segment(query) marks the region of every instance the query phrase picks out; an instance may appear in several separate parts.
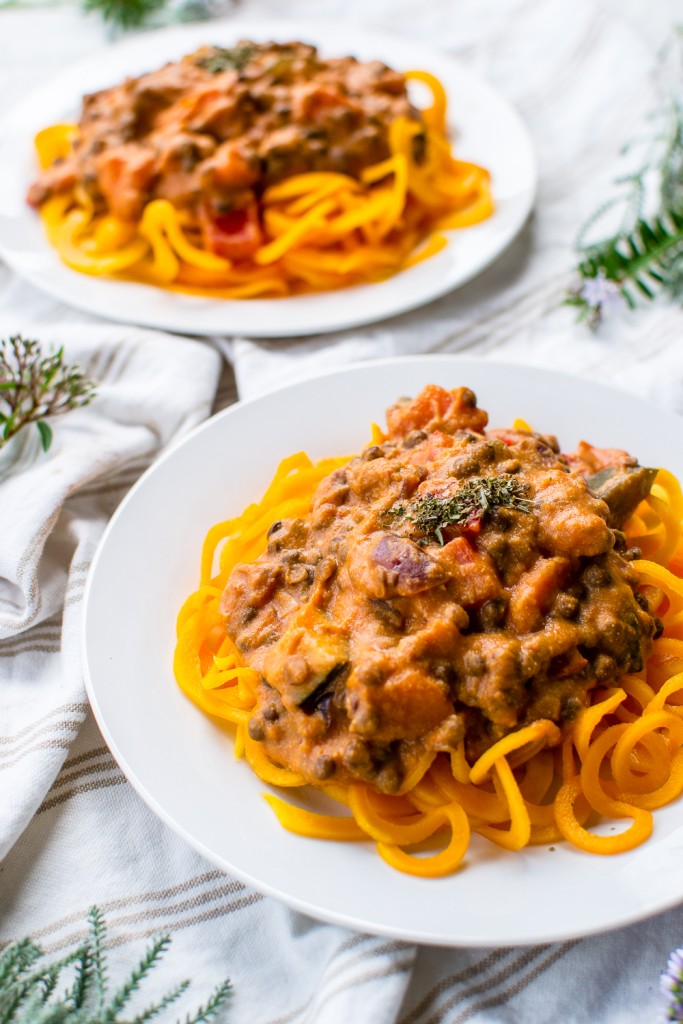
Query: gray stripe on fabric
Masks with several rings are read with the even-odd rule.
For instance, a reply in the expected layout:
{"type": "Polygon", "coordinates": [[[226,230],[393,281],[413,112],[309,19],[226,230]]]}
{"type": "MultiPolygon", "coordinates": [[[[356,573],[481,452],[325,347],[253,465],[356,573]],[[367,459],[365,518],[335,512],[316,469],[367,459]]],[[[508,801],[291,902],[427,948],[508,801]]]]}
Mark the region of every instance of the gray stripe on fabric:
{"type": "Polygon", "coordinates": [[[22,581],[21,585],[24,592],[24,600],[26,608],[25,628],[39,615],[42,602],[40,595],[37,574],[27,574],[32,564],[36,561],[36,557],[43,549],[58,520],[62,508],[58,506],[40,528],[19,560],[16,567],[16,575],[18,580],[22,581]]]}
{"type": "Polygon", "coordinates": [[[65,760],[62,766],[62,772],[78,765],[88,760],[91,760],[106,755],[111,756],[109,749],[105,746],[102,746],[72,757],[65,760]]]}
{"type": "Polygon", "coordinates": [[[426,1012],[435,1001],[450,990],[453,986],[468,981],[472,978],[489,970],[502,960],[512,956],[516,951],[514,947],[497,949],[481,960],[458,973],[450,975],[440,980],[438,984],[434,987],[408,1015],[401,1018],[400,1024],[415,1024],[419,1017],[426,1012]]]}
{"type": "Polygon", "coordinates": [[[85,561],[77,563],[72,563],[69,568],[69,572],[70,576],[80,573],[86,573],[89,571],[91,563],[90,561],[85,561]]]}
{"type": "MultiPolygon", "coordinates": [[[[362,952],[335,965],[329,972],[325,971],[323,975],[322,987],[311,995],[306,1001],[283,1016],[268,1020],[266,1024],[290,1024],[309,1012],[323,997],[327,999],[353,985],[368,980],[365,976],[336,988],[331,992],[327,993],[327,986],[330,981],[359,964],[394,951],[405,951],[407,943],[391,941],[362,952]]],[[[362,943],[380,942],[374,935],[360,934],[344,941],[338,946],[333,955],[335,959],[343,952],[362,943]]],[[[399,969],[390,964],[383,969],[390,973],[406,970],[402,965],[399,969]]],[[[410,965],[414,958],[414,949],[410,949],[410,965]]],[[[381,972],[374,971],[374,975],[381,976],[381,972]]]]}
{"type": "MultiPolygon", "coordinates": [[[[250,904],[252,894],[243,883],[230,879],[227,875],[219,874],[226,882],[186,900],[174,903],[164,903],[112,918],[111,911],[113,903],[101,905],[101,909],[108,914],[110,931],[119,930],[127,925],[129,930],[115,940],[114,944],[120,944],[135,938],[157,934],[161,930],[188,926],[198,920],[208,919],[221,908],[188,918],[183,917],[175,921],[176,916],[198,909],[228,896],[232,897],[239,896],[239,900],[233,900],[221,907],[238,907],[250,904]],[[152,928],[148,928],[141,932],[136,929],[130,931],[130,926],[141,924],[145,925],[158,919],[162,920],[152,928]]],[[[44,949],[54,952],[80,941],[84,931],[82,927],[78,932],[73,933],[56,940],[44,949]]],[[[75,920],[84,923],[86,916],[86,912],[79,916],[73,914],[65,921],[70,924],[75,920]]],[[[31,937],[36,938],[49,933],[47,928],[35,933],[31,937]]],[[[51,926],[50,931],[54,931],[56,926],[51,926]]],[[[135,901],[140,901],[140,897],[134,897],[135,901]]],[[[59,927],[64,928],[64,920],[59,927]]],[[[184,887],[180,886],[175,889],[180,890],[184,887]]]]}
{"type": "Polygon", "coordinates": [[[67,750],[71,747],[73,740],[73,736],[71,739],[57,740],[48,740],[41,742],[17,755],[12,757],[5,755],[1,755],[0,771],[6,770],[10,769],[30,755],[44,750],[52,750],[63,749],[67,750]]]}
{"type": "Polygon", "coordinates": [[[79,714],[83,713],[87,710],[88,706],[87,702],[73,701],[59,706],[55,708],[42,717],[39,721],[30,724],[17,731],[10,736],[0,736],[0,746],[13,743],[44,725],[50,719],[66,713],[75,714],[79,714]]]}
{"type": "Polygon", "coordinates": [[[571,950],[581,940],[576,940],[554,949],[546,959],[513,985],[495,995],[487,999],[481,1000],[460,1012],[456,1017],[450,1018],[443,1015],[444,1009],[449,1010],[457,998],[441,1010],[439,1018],[432,1018],[428,1024],[464,1024],[482,1011],[506,1003],[521,992],[571,950]]]}
{"type": "Polygon", "coordinates": [[[360,944],[366,943],[375,939],[374,936],[364,933],[358,933],[360,934],[355,934],[343,941],[337,949],[337,955],[355,947],[360,944]]]}
{"type": "Polygon", "coordinates": [[[106,762],[101,764],[91,764],[82,766],[75,771],[64,771],[64,765],[55,780],[48,796],[48,799],[54,791],[62,786],[70,784],[81,778],[91,775],[99,775],[114,770],[119,770],[116,762],[112,756],[110,755],[106,762]]]}
{"type": "Polygon", "coordinates": [[[96,498],[116,495],[123,491],[129,490],[137,481],[141,474],[137,474],[129,478],[113,481],[94,486],[86,492],[79,493],[78,497],[89,498],[96,498]]]}
{"type": "MultiPolygon", "coordinates": [[[[123,908],[170,898],[182,894],[200,886],[226,876],[223,872],[218,869],[214,869],[188,879],[174,886],[151,890],[141,893],[108,901],[102,901],[99,905],[103,913],[107,914],[123,908]]],[[[32,938],[37,939],[50,935],[61,930],[68,925],[84,921],[87,915],[87,907],[57,920],[40,929],[32,931],[32,938]]]]}
{"type": "Polygon", "coordinates": [[[102,477],[98,477],[80,489],[76,496],[80,498],[98,494],[103,487],[113,488],[131,485],[148,469],[152,461],[151,457],[143,460],[126,463],[102,477]]]}
{"type": "Polygon", "coordinates": [[[0,650],[7,646],[22,642],[29,642],[37,640],[52,639],[61,635],[62,625],[61,621],[52,623],[44,623],[36,626],[31,629],[7,638],[0,640],[0,650]]]}
{"type": "MultiPolygon", "coordinates": [[[[363,984],[398,974],[402,974],[411,969],[414,963],[414,953],[401,959],[375,970],[368,971],[364,974],[350,979],[347,984],[338,986],[329,992],[323,989],[320,995],[320,1000],[327,1002],[344,992],[363,984]]],[[[313,1018],[308,1019],[315,1024],[313,1018]]]]}
{"type": "Polygon", "coordinates": [[[117,345],[109,350],[105,349],[97,352],[93,360],[89,371],[90,375],[96,378],[100,385],[105,379],[118,354],[118,345],[117,345]],[[102,366],[99,365],[101,360],[104,360],[102,366]]]}
{"type": "MultiPolygon", "coordinates": [[[[36,723],[36,727],[30,736],[18,742],[14,739],[10,737],[2,737],[3,742],[2,746],[6,748],[5,750],[0,750],[0,759],[13,755],[28,748],[32,744],[35,739],[47,733],[61,733],[71,731],[79,727],[83,719],[81,716],[72,720],[65,719],[55,722],[36,723]]],[[[82,714],[85,715],[85,708],[82,714]]]]}
{"type": "Polygon", "coordinates": [[[251,892],[246,896],[225,905],[187,919],[166,922],[142,932],[131,933],[114,938],[108,945],[113,946],[118,946],[129,942],[152,937],[156,935],[161,931],[172,933],[202,923],[232,914],[251,907],[263,901],[265,898],[261,893],[251,892]]]}
{"type": "Polygon", "coordinates": [[[150,907],[144,910],[118,915],[115,922],[116,927],[128,926],[151,921],[158,918],[181,915],[228,896],[234,896],[248,891],[246,885],[225,875],[223,884],[201,892],[191,897],[174,902],[166,902],[154,907],[150,907]]]}
{"type": "Polygon", "coordinates": [[[0,641],[0,656],[12,654],[16,651],[21,651],[34,649],[35,645],[48,643],[61,642],[62,623],[49,628],[39,627],[0,641]]]}
{"type": "Polygon", "coordinates": [[[140,344],[132,339],[127,338],[125,343],[119,347],[117,354],[118,358],[110,379],[109,383],[114,384],[121,380],[128,368],[132,359],[136,355],[140,348],[140,344]]]}
{"type": "Polygon", "coordinates": [[[40,643],[30,643],[7,650],[8,649],[0,649],[0,658],[5,658],[19,656],[32,653],[38,653],[55,654],[60,652],[62,648],[60,643],[56,644],[40,643]]]}
{"type": "Polygon", "coordinates": [[[36,812],[36,816],[62,804],[76,796],[102,789],[109,788],[127,783],[127,779],[118,769],[119,774],[110,777],[112,778],[96,780],[76,786],[65,792],[52,797],[47,796],[36,812]]]}
{"type": "Polygon", "coordinates": [[[404,952],[410,945],[402,941],[394,940],[394,941],[383,943],[361,952],[339,964],[325,975],[325,982],[326,984],[342,973],[348,968],[350,968],[369,959],[385,955],[389,953],[395,953],[404,952]]]}
{"type": "MultiPolygon", "coordinates": [[[[191,917],[178,920],[169,919],[158,922],[152,927],[116,935],[112,934],[116,928],[116,921],[109,921],[110,936],[107,941],[107,947],[111,948],[158,935],[161,932],[173,933],[189,927],[235,913],[261,902],[265,897],[255,892],[248,892],[245,896],[191,917]]],[[[83,940],[86,931],[82,929],[53,944],[40,944],[45,953],[58,953],[83,940]]],[[[142,913],[138,918],[141,922],[149,916],[142,913]]],[[[84,921],[87,911],[81,916],[84,921]]]]}
{"type": "MultiPolygon", "coordinates": [[[[548,946],[539,946],[529,947],[510,964],[476,984],[458,991],[457,984],[451,984],[446,991],[440,994],[439,999],[449,991],[456,989],[454,994],[434,1008],[430,1016],[425,1016],[424,1012],[417,1016],[412,1015],[411,1020],[415,1021],[419,1020],[419,1024],[445,1024],[444,1012],[450,1010],[467,1000],[485,994],[509,981],[544,955],[548,950],[548,946]]],[[[408,1024],[402,1018],[399,1024],[408,1024]]]]}

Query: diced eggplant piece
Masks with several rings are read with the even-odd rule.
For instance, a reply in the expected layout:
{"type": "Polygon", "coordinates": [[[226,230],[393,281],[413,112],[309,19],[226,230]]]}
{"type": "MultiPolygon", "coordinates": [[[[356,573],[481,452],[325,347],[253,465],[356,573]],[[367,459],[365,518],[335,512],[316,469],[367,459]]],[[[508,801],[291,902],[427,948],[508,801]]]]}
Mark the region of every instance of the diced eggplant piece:
{"type": "Polygon", "coordinates": [[[317,712],[322,715],[329,726],[331,719],[331,705],[334,695],[336,686],[344,681],[349,672],[350,667],[348,661],[336,665],[318,685],[299,705],[300,710],[309,716],[317,712]]]}
{"type": "Polygon", "coordinates": [[[643,499],[648,496],[658,472],[657,469],[638,466],[617,466],[604,469],[587,478],[588,485],[593,494],[604,501],[610,509],[610,527],[621,529],[643,499]]]}

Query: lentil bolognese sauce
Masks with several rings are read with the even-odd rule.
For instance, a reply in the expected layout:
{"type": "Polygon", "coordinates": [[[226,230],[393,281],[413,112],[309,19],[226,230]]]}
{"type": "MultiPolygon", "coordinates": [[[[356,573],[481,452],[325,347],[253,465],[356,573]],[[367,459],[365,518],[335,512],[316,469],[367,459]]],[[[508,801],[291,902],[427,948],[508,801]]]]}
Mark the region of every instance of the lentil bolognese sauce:
{"type": "Polygon", "coordinates": [[[650,834],[652,809],[683,791],[683,718],[676,702],[683,689],[683,643],[677,617],[683,610],[680,552],[681,492],[671,474],[645,467],[624,451],[596,449],[583,441],[573,454],[562,454],[556,440],[526,428],[487,429],[488,418],[469,389],[428,386],[415,399],[399,401],[387,411],[387,434],[380,432],[358,457],[312,463],[304,455],[285,460],[262,502],[210,532],[204,551],[202,585],[181,610],[175,672],[182,689],[206,711],[237,724],[237,748],[266,781],[285,786],[315,785],[351,808],[353,818],[318,815],[267,797],[286,828],[319,838],[374,838],[383,857],[399,869],[422,875],[443,875],[461,862],[472,830],[509,849],[566,838],[585,849],[608,853],[631,848],[650,834]],[[634,820],[621,834],[597,835],[584,826],[594,812],[634,820]],[[403,849],[450,829],[445,848],[428,857],[403,849]],[[214,552],[223,540],[219,573],[215,575],[214,552]]]}
{"type": "MultiPolygon", "coordinates": [[[[398,72],[377,61],[361,62],[350,56],[324,60],[313,46],[302,43],[255,43],[246,39],[230,50],[208,45],[162,68],[85,97],[79,125],[52,125],[35,138],[42,172],[28,192],[28,202],[39,209],[50,240],[70,267],[94,275],[117,274],[154,284],[191,290],[215,289],[233,298],[287,294],[379,279],[399,269],[437,226],[466,227],[488,217],[493,209],[487,171],[453,158],[446,130],[446,95],[438,80],[426,72],[398,72]],[[418,78],[434,96],[428,109],[416,109],[408,95],[408,81],[418,78]]],[[[428,256],[447,243],[443,236],[434,236],[420,256],[428,256]]]]}

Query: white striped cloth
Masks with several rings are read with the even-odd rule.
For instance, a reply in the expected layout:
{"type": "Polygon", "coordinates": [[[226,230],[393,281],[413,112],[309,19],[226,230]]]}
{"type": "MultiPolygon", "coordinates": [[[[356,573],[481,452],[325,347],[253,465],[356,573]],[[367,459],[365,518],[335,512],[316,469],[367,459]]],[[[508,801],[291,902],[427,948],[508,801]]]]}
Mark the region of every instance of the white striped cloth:
{"type": "Polygon", "coordinates": [[[2,314],[2,337],[21,331],[27,337],[39,336],[48,351],[63,346],[67,364],[77,363],[85,374],[99,383],[93,403],[54,420],[54,439],[47,454],[41,451],[36,427],[25,428],[0,451],[0,856],[7,852],[40,806],[83,722],[87,708],[81,662],[81,610],[86,577],[96,546],[111,513],[134,481],[166,445],[210,414],[221,362],[215,350],[172,336],[114,326],[31,327],[21,316],[2,314]]]}
{"type": "MultiPolygon", "coordinates": [[[[619,932],[574,942],[512,949],[454,950],[423,948],[316,923],[222,874],[162,825],[136,796],[106,748],[91,716],[85,710],[77,653],[69,644],[67,624],[78,612],[78,589],[95,537],[116,499],[109,487],[129,485],[138,466],[155,453],[131,453],[130,476],[104,477],[94,522],[77,516],[97,495],[70,502],[74,518],[62,556],[40,566],[44,592],[56,594],[50,617],[0,644],[0,819],[9,851],[0,869],[0,942],[30,934],[55,956],[83,937],[87,907],[97,902],[109,920],[113,977],[122,976],[148,937],[164,929],[173,935],[174,947],[150,982],[137,1009],[184,977],[193,978],[192,990],[162,1020],[173,1021],[200,1001],[227,974],[234,980],[234,995],[225,1019],[233,1024],[599,1024],[649,1024],[660,1019],[659,975],[672,948],[683,944],[683,914],[679,908],[619,932]],[[7,718],[8,695],[20,691],[27,706],[44,708],[38,716],[7,718]],[[30,766],[31,784],[18,789],[14,765],[30,766]],[[57,683],[47,702],[38,681],[50,673],[57,683]],[[62,637],[58,608],[68,580],[62,637]]],[[[533,134],[541,165],[541,186],[535,216],[510,251],[467,288],[397,320],[338,336],[294,342],[220,341],[234,364],[243,396],[352,359],[420,351],[452,351],[560,368],[613,382],[683,412],[682,311],[662,302],[629,319],[616,317],[600,336],[590,336],[559,303],[571,276],[571,248],[578,224],[609,192],[621,143],[640,130],[655,98],[651,74],[657,42],[680,11],[679,0],[495,0],[287,0],[291,16],[341,19],[442,46],[483,73],[518,106],[533,134]]],[[[43,11],[0,13],[0,52],[6,60],[0,74],[4,97],[18,96],[29,82],[37,61],[47,72],[89,48],[103,35],[93,22],[62,6],[43,11]],[[23,61],[29,43],[34,63],[23,61]]],[[[0,267],[0,313],[9,306],[55,331],[58,321],[93,322],[39,295],[0,267]]],[[[248,16],[284,15],[282,0],[244,0],[241,7],[248,16]]],[[[228,379],[217,404],[230,398],[228,379]]],[[[8,554],[3,537],[0,563],[8,554]]]]}

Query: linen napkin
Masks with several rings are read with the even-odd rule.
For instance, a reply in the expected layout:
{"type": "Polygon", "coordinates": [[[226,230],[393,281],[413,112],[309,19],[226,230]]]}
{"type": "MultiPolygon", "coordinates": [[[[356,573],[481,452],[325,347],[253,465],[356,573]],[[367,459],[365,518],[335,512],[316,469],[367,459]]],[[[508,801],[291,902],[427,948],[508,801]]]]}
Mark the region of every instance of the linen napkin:
{"type": "MultiPolygon", "coordinates": [[[[39,337],[47,350],[63,346],[67,363],[78,363],[85,374],[98,382],[94,402],[54,420],[54,440],[47,454],[41,451],[35,426],[25,427],[0,453],[0,772],[0,859],[6,853],[42,801],[84,719],[87,707],[80,654],[81,601],[89,565],[107,520],[132,483],[162,449],[210,413],[221,362],[212,348],[167,335],[116,326],[32,328],[16,317],[26,337],[39,337]]],[[[5,336],[13,331],[11,318],[4,314],[5,336]]]]}

